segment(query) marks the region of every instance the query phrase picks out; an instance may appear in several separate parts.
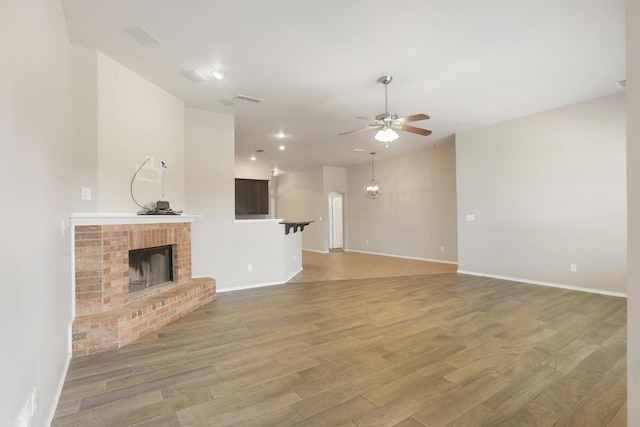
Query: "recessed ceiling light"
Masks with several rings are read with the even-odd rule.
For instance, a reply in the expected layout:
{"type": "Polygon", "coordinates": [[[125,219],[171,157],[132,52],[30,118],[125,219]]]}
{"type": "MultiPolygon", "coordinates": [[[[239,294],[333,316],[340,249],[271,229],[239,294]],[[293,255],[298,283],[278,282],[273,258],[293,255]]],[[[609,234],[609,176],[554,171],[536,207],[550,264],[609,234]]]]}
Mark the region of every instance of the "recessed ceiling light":
{"type": "Polygon", "coordinates": [[[279,138],[284,138],[285,136],[285,135],[281,130],[276,136],[279,138]]]}
{"type": "Polygon", "coordinates": [[[224,74],[223,70],[217,69],[215,69],[211,71],[211,75],[217,79],[220,80],[224,78],[224,74]]]}
{"type": "Polygon", "coordinates": [[[255,156],[251,156],[250,160],[253,161],[257,160],[256,159],[256,157],[255,156]]]}
{"type": "Polygon", "coordinates": [[[361,152],[365,151],[364,149],[360,148],[354,148],[353,151],[356,152],[361,152]]]}
{"type": "Polygon", "coordinates": [[[283,145],[280,145],[279,148],[282,152],[284,150],[287,148],[283,145]]]}
{"type": "Polygon", "coordinates": [[[274,168],[271,172],[272,176],[278,176],[280,172],[277,168],[274,168]]]}

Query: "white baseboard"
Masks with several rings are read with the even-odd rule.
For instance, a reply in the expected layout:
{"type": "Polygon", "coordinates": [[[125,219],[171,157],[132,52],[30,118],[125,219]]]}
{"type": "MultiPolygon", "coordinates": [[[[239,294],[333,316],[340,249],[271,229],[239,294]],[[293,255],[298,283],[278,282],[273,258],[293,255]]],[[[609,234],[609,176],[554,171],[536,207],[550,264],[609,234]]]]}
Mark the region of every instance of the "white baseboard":
{"type": "Polygon", "coordinates": [[[292,279],[294,277],[298,274],[303,271],[303,267],[301,267],[301,268],[291,275],[285,280],[285,283],[292,279]]]}
{"type": "Polygon", "coordinates": [[[431,262],[440,263],[446,264],[457,265],[457,262],[448,261],[435,259],[422,258],[390,254],[374,252],[365,251],[349,249],[342,249],[346,252],[351,252],[367,254],[383,256],[390,257],[406,259],[431,262]]]}
{"type": "Polygon", "coordinates": [[[302,248],[303,251],[315,252],[318,253],[327,254],[330,252],[328,251],[322,251],[310,249],[302,248]]]}
{"type": "Polygon", "coordinates": [[[253,284],[241,285],[236,287],[226,288],[216,288],[216,293],[222,293],[240,290],[251,289],[265,287],[281,285],[286,284],[290,280],[296,275],[304,270],[301,268],[298,270],[283,281],[279,281],[259,283],[253,284]]]}
{"type": "Polygon", "coordinates": [[[282,285],[286,283],[278,281],[279,282],[269,282],[254,284],[243,285],[235,287],[219,289],[216,289],[216,293],[224,293],[234,291],[250,289],[265,287],[282,285]]]}
{"type": "Polygon", "coordinates": [[[618,297],[627,298],[627,293],[621,292],[602,290],[562,284],[539,281],[520,278],[488,274],[468,271],[458,270],[457,273],[462,274],[466,274],[476,276],[493,278],[502,280],[515,281],[523,283],[538,285],[557,288],[591,293],[604,295],[618,297]]]}
{"type": "Polygon", "coordinates": [[[50,408],[46,426],[47,425],[49,426],[52,424],[55,414],[61,395],[64,385],[68,371],[72,354],[70,351],[67,355],[66,360],[64,364],[63,370],[59,379],[58,386],[55,393],[52,407],[50,408]]]}

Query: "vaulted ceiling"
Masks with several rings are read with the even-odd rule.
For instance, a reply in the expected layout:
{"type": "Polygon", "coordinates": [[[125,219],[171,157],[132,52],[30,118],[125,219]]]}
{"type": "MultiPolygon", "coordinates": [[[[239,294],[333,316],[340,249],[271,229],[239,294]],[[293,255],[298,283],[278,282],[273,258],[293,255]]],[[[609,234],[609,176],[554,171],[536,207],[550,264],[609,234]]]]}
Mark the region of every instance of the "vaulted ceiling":
{"type": "Polygon", "coordinates": [[[493,0],[405,0],[389,1],[216,0],[63,0],[71,42],[100,51],[184,101],[187,106],[236,115],[236,160],[248,160],[252,156],[286,173],[312,168],[319,165],[346,166],[369,162],[369,151],[377,151],[379,159],[435,148],[452,142],[454,133],[622,91],[617,82],[624,79],[624,0],[543,0],[533,1],[493,0]],[[389,111],[400,116],[426,112],[432,119],[411,124],[434,131],[427,137],[401,132],[400,138],[388,148],[375,142],[373,130],[341,136],[337,134],[367,126],[355,116],[372,117],[384,111],[384,87],[376,80],[385,74],[394,76],[389,88],[389,111]],[[139,26],[158,41],[146,46],[123,30],[139,26]],[[181,72],[195,70],[207,80],[193,83],[181,72]],[[259,104],[237,101],[237,94],[263,99],[259,104]],[[221,81],[210,76],[211,69],[222,69],[226,75],[221,81]]]}

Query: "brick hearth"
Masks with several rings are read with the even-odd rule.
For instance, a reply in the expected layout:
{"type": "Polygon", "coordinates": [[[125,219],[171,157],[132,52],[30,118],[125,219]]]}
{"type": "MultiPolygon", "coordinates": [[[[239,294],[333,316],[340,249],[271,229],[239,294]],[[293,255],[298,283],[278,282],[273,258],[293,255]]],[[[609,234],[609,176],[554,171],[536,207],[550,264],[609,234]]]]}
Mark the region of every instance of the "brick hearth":
{"type": "Polygon", "coordinates": [[[216,295],[215,281],[210,278],[191,279],[191,223],[173,221],[166,223],[75,225],[75,287],[76,317],[73,322],[72,349],[73,356],[92,354],[121,347],[185,315],[214,299],[216,295]],[[129,295],[129,250],[158,246],[173,245],[174,282],[129,295]]]}

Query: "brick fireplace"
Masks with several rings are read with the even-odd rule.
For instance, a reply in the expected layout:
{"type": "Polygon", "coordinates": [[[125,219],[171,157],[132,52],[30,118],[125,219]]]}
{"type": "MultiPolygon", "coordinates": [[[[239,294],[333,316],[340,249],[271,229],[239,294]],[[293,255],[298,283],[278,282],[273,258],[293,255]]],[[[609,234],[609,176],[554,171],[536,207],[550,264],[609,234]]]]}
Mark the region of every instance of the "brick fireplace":
{"type": "Polygon", "coordinates": [[[191,223],[194,217],[128,217],[107,218],[71,218],[74,226],[75,278],[75,317],[72,330],[72,356],[86,355],[119,348],[187,314],[214,299],[216,295],[215,281],[210,278],[193,279],[191,275],[191,223]],[[171,245],[173,249],[173,282],[150,288],[131,295],[129,291],[129,250],[171,245]]]}

